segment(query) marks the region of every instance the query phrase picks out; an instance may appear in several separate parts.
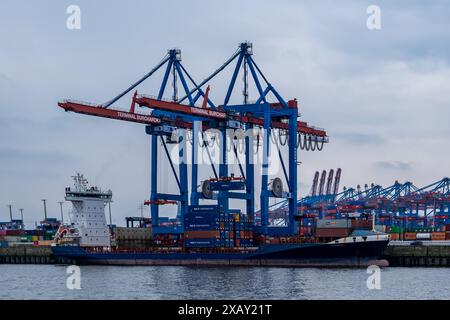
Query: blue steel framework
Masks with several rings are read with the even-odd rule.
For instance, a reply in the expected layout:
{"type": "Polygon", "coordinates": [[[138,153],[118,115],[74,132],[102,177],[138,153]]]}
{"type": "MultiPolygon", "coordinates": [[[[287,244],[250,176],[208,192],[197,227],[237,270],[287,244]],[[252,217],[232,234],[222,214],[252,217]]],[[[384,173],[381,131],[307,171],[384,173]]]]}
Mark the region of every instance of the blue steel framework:
{"type": "MultiPolygon", "coordinates": [[[[180,102],[189,97],[189,95],[212,79],[235,59],[237,60],[224,102],[220,107],[225,110],[243,116],[250,112],[253,116],[263,118],[263,147],[262,178],[260,195],[261,217],[261,225],[258,231],[264,234],[295,234],[296,230],[294,218],[296,212],[297,196],[297,123],[298,112],[297,108],[290,108],[286,102],[269,82],[252,58],[252,45],[248,43],[241,43],[238,50],[225,64],[179,101],[180,102]],[[282,194],[288,200],[289,216],[288,227],[281,227],[269,228],[269,198],[274,197],[268,188],[269,182],[269,166],[271,123],[274,117],[288,119],[289,127],[289,140],[288,174],[280,152],[278,153],[288,185],[289,192],[282,194]],[[230,105],[229,103],[240,69],[244,69],[244,103],[240,105],[230,105]],[[248,104],[248,68],[259,94],[256,103],[248,104]],[[274,95],[281,107],[274,111],[266,98],[270,92],[274,95]],[[266,86],[264,90],[259,78],[262,78],[266,86]]],[[[245,174],[240,164],[241,174],[245,177],[246,193],[240,193],[225,191],[219,192],[218,203],[227,211],[229,207],[229,199],[241,199],[246,201],[246,210],[254,222],[255,202],[254,162],[251,158],[253,146],[250,136],[246,136],[245,141],[246,153],[245,174]]],[[[221,160],[219,166],[219,178],[228,177],[227,142],[225,128],[221,128],[221,160]]],[[[192,204],[198,204],[202,196],[196,189],[198,173],[198,164],[193,161],[192,204]]],[[[193,141],[193,149],[203,144],[196,142],[199,129],[194,126],[193,141]]],[[[245,129],[253,129],[253,124],[247,123],[245,129]]],[[[192,154],[198,154],[195,149],[192,154]]]]}
{"type": "MultiPolygon", "coordinates": [[[[173,48],[154,69],[104,105],[91,105],[67,100],[58,104],[66,110],[91,115],[128,121],[147,123],[146,133],[151,135],[151,165],[150,208],[154,233],[183,233],[182,223],[184,214],[188,211],[189,200],[195,206],[205,197],[197,191],[198,179],[198,165],[197,160],[198,148],[207,146],[202,137],[203,124],[220,130],[222,134],[220,149],[221,158],[218,173],[213,163],[211,165],[216,179],[229,178],[229,164],[227,150],[227,141],[225,133],[227,129],[236,129],[235,122],[247,129],[252,129],[256,125],[264,130],[263,141],[262,184],[259,196],[261,205],[261,224],[255,228],[257,232],[270,235],[291,235],[297,232],[294,219],[297,211],[297,148],[309,150],[321,150],[317,144],[328,142],[325,131],[297,121],[298,116],[297,101],[286,102],[270,83],[252,58],[252,43],[240,43],[238,50],[221,67],[198,85],[181,64],[181,51],[173,48]],[[276,194],[268,189],[269,177],[270,135],[274,127],[288,132],[288,153],[287,166],[278,145],[278,154],[289,191],[276,195],[286,200],[288,211],[287,227],[269,227],[269,199],[276,194]],[[158,95],[155,99],[134,94],[130,112],[120,114],[114,109],[106,110],[164,66],[166,67],[158,95]],[[218,107],[211,101],[201,88],[235,60],[237,61],[223,104],[218,107]],[[160,140],[179,189],[179,194],[160,193],[157,187],[158,178],[158,140],[160,140]],[[159,204],[173,201],[179,203],[178,225],[168,226],[160,226],[159,204]],[[186,129],[181,133],[178,175],[174,163],[171,158],[164,138],[171,135],[176,128],[186,129]],[[244,74],[244,104],[234,105],[229,104],[241,67],[244,74]],[[192,171],[191,196],[189,197],[187,156],[186,145],[186,130],[192,130],[192,171]],[[146,120],[136,118],[135,104],[152,108],[151,117],[146,120]],[[259,99],[254,103],[248,103],[249,75],[257,89],[259,99]],[[218,115],[203,114],[194,104],[202,97],[207,102],[208,110],[217,111],[218,115]],[[170,78],[173,87],[172,102],[163,101],[163,96],[170,78]],[[178,82],[181,82],[185,95],[178,99],[178,82]],[[269,93],[278,101],[270,104],[267,100],[269,93]],[[145,98],[152,102],[146,104],[145,98]],[[303,135],[303,146],[300,140],[303,135]],[[182,104],[186,99],[188,104],[182,104]],[[193,108],[190,112],[186,108],[193,108]]],[[[239,164],[239,168],[245,183],[245,192],[241,193],[227,190],[220,191],[216,201],[227,211],[231,211],[229,207],[229,199],[240,199],[246,201],[246,210],[254,224],[255,200],[255,176],[253,158],[253,138],[246,135],[245,140],[245,165],[239,164]]],[[[231,141],[232,146],[237,158],[236,146],[231,141]]]]}
{"type": "MultiPolygon", "coordinates": [[[[151,126],[147,126],[145,132],[151,136],[151,159],[150,208],[153,228],[155,234],[162,233],[179,233],[183,232],[182,225],[175,225],[171,227],[161,227],[159,221],[159,206],[157,202],[162,200],[179,201],[179,208],[178,217],[181,224],[183,220],[182,218],[188,209],[189,199],[187,157],[187,150],[186,145],[187,141],[186,132],[181,135],[179,153],[179,175],[177,174],[174,162],[172,160],[164,137],[170,134],[164,130],[164,126],[156,128],[151,126]],[[159,151],[158,144],[158,140],[160,140],[171,169],[175,178],[179,190],[179,194],[162,193],[158,191],[158,181],[159,177],[158,172],[158,155],[159,151]]],[[[102,105],[103,108],[108,108],[151,76],[165,65],[166,67],[160,88],[156,100],[162,100],[171,76],[173,92],[172,99],[175,103],[178,99],[178,80],[180,81],[186,94],[185,98],[189,99],[189,105],[194,106],[200,97],[205,97],[203,90],[199,87],[192,91],[189,88],[186,77],[196,86],[195,82],[181,63],[181,51],[178,49],[171,49],[161,62],[147,74],[124,91],[110,101],[102,105]]],[[[160,110],[152,110],[152,116],[158,116],[174,120],[181,119],[188,122],[195,122],[209,119],[160,110]]],[[[216,107],[208,97],[206,103],[215,111],[216,107]]],[[[138,95],[136,91],[133,100],[138,95]]]]}

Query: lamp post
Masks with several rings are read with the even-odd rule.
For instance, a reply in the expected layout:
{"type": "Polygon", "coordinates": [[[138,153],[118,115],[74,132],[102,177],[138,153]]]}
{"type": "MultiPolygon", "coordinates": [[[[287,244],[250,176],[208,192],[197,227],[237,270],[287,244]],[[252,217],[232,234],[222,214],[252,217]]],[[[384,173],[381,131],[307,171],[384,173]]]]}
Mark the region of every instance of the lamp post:
{"type": "Polygon", "coordinates": [[[44,221],[48,220],[47,219],[47,212],[46,203],[47,199],[42,199],[41,201],[43,202],[44,210],[44,215],[45,219],[44,221]]]}
{"type": "Polygon", "coordinates": [[[12,222],[13,219],[12,214],[12,205],[10,205],[12,204],[8,205],[10,214],[10,221],[12,222]]]}

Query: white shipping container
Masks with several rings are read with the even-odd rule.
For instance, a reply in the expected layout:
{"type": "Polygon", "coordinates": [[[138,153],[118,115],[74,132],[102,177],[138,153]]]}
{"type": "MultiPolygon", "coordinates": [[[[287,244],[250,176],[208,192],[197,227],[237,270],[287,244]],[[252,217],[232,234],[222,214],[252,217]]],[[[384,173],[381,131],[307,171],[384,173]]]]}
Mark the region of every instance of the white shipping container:
{"type": "Polygon", "coordinates": [[[321,229],[324,228],[351,228],[351,220],[347,219],[319,219],[321,220],[317,220],[317,228],[321,229]]]}
{"type": "Polygon", "coordinates": [[[5,241],[10,242],[20,242],[22,241],[22,237],[20,236],[5,236],[4,239],[5,237],[5,241]]]}
{"type": "Polygon", "coordinates": [[[419,240],[430,240],[431,238],[431,233],[417,233],[416,235],[416,239],[419,240]]]}

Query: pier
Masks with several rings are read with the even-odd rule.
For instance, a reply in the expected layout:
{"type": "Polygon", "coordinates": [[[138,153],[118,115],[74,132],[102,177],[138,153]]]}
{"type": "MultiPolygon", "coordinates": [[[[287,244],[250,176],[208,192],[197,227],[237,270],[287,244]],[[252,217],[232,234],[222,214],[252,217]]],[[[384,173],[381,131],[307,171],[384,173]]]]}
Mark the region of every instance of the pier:
{"type": "Polygon", "coordinates": [[[0,248],[0,264],[51,264],[55,263],[55,259],[51,256],[51,247],[21,246],[14,246],[16,247],[0,248]]]}
{"type": "Polygon", "coordinates": [[[445,241],[427,242],[417,243],[406,241],[393,241],[386,247],[384,254],[384,259],[388,260],[391,267],[450,267],[450,241],[445,241]]]}
{"type": "MultiPolygon", "coordinates": [[[[390,267],[450,267],[450,242],[446,241],[427,242],[419,243],[404,241],[393,241],[387,247],[382,258],[388,261],[390,267]]],[[[50,247],[16,246],[17,247],[0,248],[0,264],[44,264],[67,263],[69,261],[58,261],[52,256],[50,247]]]]}

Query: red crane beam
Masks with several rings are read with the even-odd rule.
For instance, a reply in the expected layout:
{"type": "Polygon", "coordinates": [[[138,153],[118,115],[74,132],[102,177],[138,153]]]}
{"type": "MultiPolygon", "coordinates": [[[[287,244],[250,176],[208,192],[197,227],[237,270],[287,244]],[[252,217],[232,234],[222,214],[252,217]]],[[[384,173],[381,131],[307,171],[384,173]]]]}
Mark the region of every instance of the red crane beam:
{"type": "MultiPolygon", "coordinates": [[[[227,119],[227,113],[223,109],[215,110],[186,105],[174,102],[164,101],[140,95],[136,97],[134,101],[142,107],[145,107],[167,111],[171,111],[196,116],[202,116],[215,119],[227,119]]],[[[326,132],[320,129],[309,127],[306,122],[299,121],[297,125],[297,130],[299,133],[322,137],[326,137],[326,132]]],[[[264,125],[264,119],[250,116],[235,116],[235,119],[243,123],[250,123],[262,126],[264,125]]],[[[272,127],[287,130],[289,129],[289,124],[278,121],[272,121],[272,127]]]]}
{"type": "Polygon", "coordinates": [[[227,119],[227,114],[222,111],[214,110],[207,108],[202,108],[161,100],[155,99],[141,95],[136,97],[135,102],[142,107],[146,107],[154,109],[158,109],[166,111],[169,111],[197,116],[201,116],[216,119],[227,119]]]}
{"type": "MultiPolygon", "coordinates": [[[[88,115],[119,120],[134,122],[149,125],[157,125],[162,123],[162,119],[154,116],[125,111],[111,109],[107,109],[97,105],[91,105],[79,102],[66,100],[57,104],[65,110],[88,115]]],[[[228,116],[225,112],[211,109],[194,107],[181,104],[144,97],[136,97],[135,102],[142,106],[143,105],[152,108],[192,115],[223,120],[228,116]]],[[[321,137],[326,137],[326,131],[310,127],[304,122],[299,121],[297,125],[297,129],[299,133],[321,137]]],[[[249,116],[238,116],[234,118],[243,123],[250,123],[262,126],[264,121],[263,119],[249,116]]],[[[172,125],[179,127],[188,129],[192,128],[192,123],[177,120],[172,122],[172,125]]],[[[287,130],[289,129],[289,124],[278,121],[272,121],[272,127],[287,130]]],[[[209,126],[203,126],[203,130],[207,130],[209,126]]],[[[133,109],[134,103],[130,109],[133,109]]]]}
{"type": "Polygon", "coordinates": [[[58,102],[58,106],[62,108],[66,111],[70,111],[82,114],[114,119],[127,121],[145,124],[150,125],[161,124],[161,119],[159,118],[148,115],[138,114],[130,112],[116,110],[103,108],[99,106],[88,105],[83,103],[67,101],[62,102],[58,102]]]}

